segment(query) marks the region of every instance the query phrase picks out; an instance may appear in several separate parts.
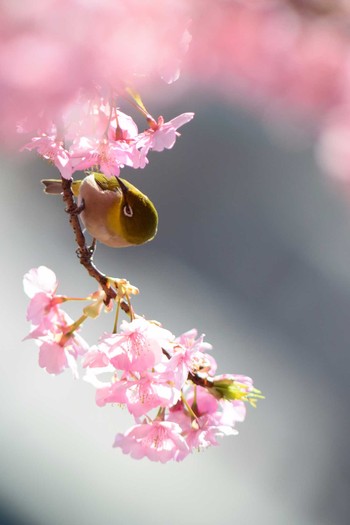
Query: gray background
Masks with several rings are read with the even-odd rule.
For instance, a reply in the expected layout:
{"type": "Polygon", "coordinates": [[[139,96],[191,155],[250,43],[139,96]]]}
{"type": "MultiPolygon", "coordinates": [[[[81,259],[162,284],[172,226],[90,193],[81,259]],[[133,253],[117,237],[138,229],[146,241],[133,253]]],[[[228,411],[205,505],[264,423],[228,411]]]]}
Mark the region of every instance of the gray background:
{"type": "MultiPolygon", "coordinates": [[[[54,269],[60,281],[59,293],[82,296],[95,288],[75,257],[72,236],[61,200],[43,195],[39,180],[57,173],[30,153],[3,157],[1,222],[2,354],[0,459],[1,463],[1,523],[50,525],[83,523],[163,525],[229,523],[281,525],[344,525],[349,523],[349,425],[348,421],[350,316],[350,200],[320,172],[313,159],[311,144],[294,132],[277,141],[257,118],[209,94],[187,93],[183,98],[174,90],[174,103],[153,100],[151,110],[170,118],[184,111],[196,111],[195,120],[182,129],[182,137],[172,151],[151,155],[149,167],[139,174],[130,170],[124,174],[154,200],[160,215],[159,233],[154,241],[142,247],[117,250],[99,246],[95,263],[107,273],[127,278],[142,290],[134,303],[137,311],[158,320],[177,334],[195,326],[211,341],[220,371],[250,374],[267,397],[255,410],[249,407],[246,422],[239,427],[240,436],[224,439],[220,447],[194,454],[182,463],[163,465],[133,460],[111,447],[115,434],[132,424],[127,411],[111,407],[97,408],[92,386],[72,379],[69,372],[53,378],[37,366],[37,348],[33,342],[20,342],[29,330],[24,318],[27,301],[22,290],[22,276],[29,269],[42,263],[54,269]]],[[[101,321],[90,322],[82,334],[93,344],[102,329],[110,329],[114,320],[105,315],[101,321]]],[[[78,309],[69,312],[77,317],[78,309]]]]}

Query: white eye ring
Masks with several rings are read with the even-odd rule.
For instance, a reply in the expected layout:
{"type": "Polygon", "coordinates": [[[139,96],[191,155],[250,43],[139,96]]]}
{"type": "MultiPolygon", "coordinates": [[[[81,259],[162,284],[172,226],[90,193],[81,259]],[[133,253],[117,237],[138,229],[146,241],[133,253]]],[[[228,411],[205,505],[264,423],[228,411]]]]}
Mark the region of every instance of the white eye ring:
{"type": "Polygon", "coordinates": [[[123,207],[123,212],[125,216],[129,217],[129,218],[133,216],[133,211],[131,207],[128,204],[123,207]]]}

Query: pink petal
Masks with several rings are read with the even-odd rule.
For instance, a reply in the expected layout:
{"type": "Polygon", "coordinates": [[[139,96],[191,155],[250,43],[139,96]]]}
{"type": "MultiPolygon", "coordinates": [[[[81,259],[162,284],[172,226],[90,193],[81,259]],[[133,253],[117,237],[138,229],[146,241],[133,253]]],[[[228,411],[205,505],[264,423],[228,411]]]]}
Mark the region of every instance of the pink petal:
{"type": "Polygon", "coordinates": [[[31,298],[37,293],[42,292],[49,294],[54,294],[57,288],[57,283],[56,276],[54,272],[48,268],[44,266],[39,266],[41,267],[31,269],[24,277],[23,282],[24,290],[27,295],[31,298]]]}
{"type": "Polygon", "coordinates": [[[51,343],[45,342],[40,346],[39,357],[39,366],[42,368],[46,368],[47,372],[51,374],[60,374],[68,366],[64,348],[56,343],[51,343]]]}
{"type": "Polygon", "coordinates": [[[176,129],[174,130],[176,130],[185,124],[192,120],[195,114],[192,112],[187,112],[189,113],[184,113],[170,120],[167,124],[172,124],[170,125],[176,129]]]}

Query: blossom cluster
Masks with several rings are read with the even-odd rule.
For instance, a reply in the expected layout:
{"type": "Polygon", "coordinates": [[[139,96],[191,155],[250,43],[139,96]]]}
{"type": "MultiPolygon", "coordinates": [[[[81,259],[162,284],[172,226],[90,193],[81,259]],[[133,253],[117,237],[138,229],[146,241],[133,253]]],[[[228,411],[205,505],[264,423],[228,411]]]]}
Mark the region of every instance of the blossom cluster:
{"type": "MultiPolygon", "coordinates": [[[[172,148],[178,135],[177,129],[190,121],[194,117],[193,113],[184,113],[165,123],[162,115],[156,120],[148,113],[137,95],[133,96],[139,103],[137,107],[146,119],[148,126],[143,132],[139,133],[138,128],[132,117],[119,110],[116,106],[106,102],[97,95],[93,98],[85,99],[81,96],[79,102],[66,113],[61,116],[60,126],[53,121],[42,122],[42,126],[22,149],[36,150],[40,156],[52,163],[59,171],[61,176],[66,179],[71,179],[73,173],[96,167],[108,177],[119,176],[121,168],[128,166],[136,169],[145,167],[148,162],[147,154],[152,150],[158,152],[172,148]]],[[[23,123],[20,129],[23,133],[28,131],[23,123]]]]}
{"type": "MultiPolygon", "coordinates": [[[[51,374],[57,375],[69,368],[77,378],[79,363],[85,372],[84,379],[96,387],[96,404],[101,407],[111,403],[125,406],[135,420],[135,424],[123,434],[119,433],[115,436],[114,446],[137,459],[146,457],[153,461],[165,462],[172,460],[181,461],[192,452],[218,444],[217,437],[237,434],[236,423],[244,421],[247,401],[254,405],[260,394],[249,377],[230,374],[216,375],[216,361],[210,353],[212,347],[193,329],[177,337],[154,321],[132,314],[129,321],[123,320],[118,331],[103,334],[96,345],[90,346],[77,332],[87,319],[97,317],[104,306],[104,294],[101,290],[84,299],[91,302],[83,311],[82,315],[75,323],[60,307],[64,302],[75,299],[57,294],[57,281],[54,272],[43,266],[28,271],[24,278],[24,289],[30,300],[26,316],[32,325],[28,337],[35,340],[39,348],[39,365],[51,374]]],[[[136,288],[121,280],[123,293],[135,293],[136,288]]]]}
{"type": "Polygon", "coordinates": [[[191,30],[195,36],[189,53],[187,66],[193,78],[198,79],[234,103],[238,102],[262,114],[264,121],[290,121],[316,139],[316,157],[322,167],[339,181],[349,185],[350,177],[350,157],[348,144],[350,139],[350,77],[349,73],[350,39],[349,27],[350,19],[350,2],[345,0],[237,0],[230,2],[222,0],[217,2],[194,2],[196,13],[192,16],[193,22],[191,30]],[[199,7],[206,10],[206,15],[198,12],[199,7]],[[212,39],[207,35],[216,35],[212,39]]]}

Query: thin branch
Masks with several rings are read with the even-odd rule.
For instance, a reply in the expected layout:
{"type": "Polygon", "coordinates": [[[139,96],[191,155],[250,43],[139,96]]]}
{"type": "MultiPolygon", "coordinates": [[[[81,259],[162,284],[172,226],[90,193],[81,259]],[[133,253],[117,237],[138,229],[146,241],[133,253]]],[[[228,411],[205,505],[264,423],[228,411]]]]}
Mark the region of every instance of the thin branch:
{"type": "Polygon", "coordinates": [[[213,387],[213,383],[212,379],[207,377],[203,378],[198,375],[191,372],[189,372],[188,376],[188,380],[189,380],[196,385],[200,386],[207,389],[213,387]]]}
{"type": "MultiPolygon", "coordinates": [[[[205,378],[200,377],[199,375],[195,373],[189,372],[187,378],[187,380],[189,380],[194,384],[202,387],[207,389],[212,387],[213,383],[212,379],[207,377],[205,378]]],[[[170,360],[171,356],[169,352],[163,348],[162,349],[162,353],[170,360]]]]}

